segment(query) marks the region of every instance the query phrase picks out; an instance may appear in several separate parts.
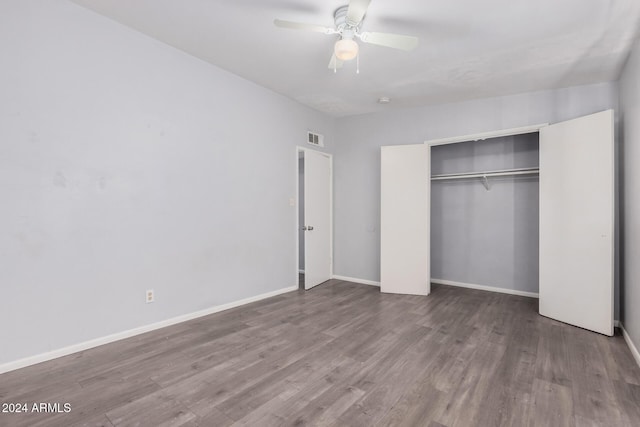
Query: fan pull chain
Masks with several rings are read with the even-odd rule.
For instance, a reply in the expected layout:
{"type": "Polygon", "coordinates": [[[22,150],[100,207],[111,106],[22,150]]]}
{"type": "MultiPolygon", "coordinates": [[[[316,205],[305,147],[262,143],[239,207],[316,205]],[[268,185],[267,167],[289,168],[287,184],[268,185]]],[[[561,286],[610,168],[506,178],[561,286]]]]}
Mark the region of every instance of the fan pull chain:
{"type": "Polygon", "coordinates": [[[359,68],[359,53],[358,51],[356,58],[357,66],[356,72],[358,75],[360,71],[359,68]]]}

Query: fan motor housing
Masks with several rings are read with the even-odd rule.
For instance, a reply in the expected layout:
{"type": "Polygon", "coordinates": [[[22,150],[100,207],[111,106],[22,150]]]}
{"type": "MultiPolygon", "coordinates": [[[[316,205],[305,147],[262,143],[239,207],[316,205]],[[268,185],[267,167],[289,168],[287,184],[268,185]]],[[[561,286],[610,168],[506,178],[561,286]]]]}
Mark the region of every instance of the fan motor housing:
{"type": "Polygon", "coordinates": [[[334,13],[334,20],[336,29],[340,30],[352,28],[355,30],[361,26],[362,22],[354,24],[348,21],[347,17],[349,6],[345,5],[337,9],[334,13]]]}

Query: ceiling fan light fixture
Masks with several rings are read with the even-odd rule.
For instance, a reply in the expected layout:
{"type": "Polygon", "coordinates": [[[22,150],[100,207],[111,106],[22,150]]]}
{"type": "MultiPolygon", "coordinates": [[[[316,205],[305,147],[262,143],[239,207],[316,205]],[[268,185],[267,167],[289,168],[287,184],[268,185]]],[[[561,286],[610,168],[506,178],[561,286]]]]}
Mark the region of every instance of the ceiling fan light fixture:
{"type": "Polygon", "coordinates": [[[334,52],[337,58],[343,61],[348,61],[354,59],[358,54],[359,47],[357,43],[352,39],[341,39],[335,43],[334,52]]]}

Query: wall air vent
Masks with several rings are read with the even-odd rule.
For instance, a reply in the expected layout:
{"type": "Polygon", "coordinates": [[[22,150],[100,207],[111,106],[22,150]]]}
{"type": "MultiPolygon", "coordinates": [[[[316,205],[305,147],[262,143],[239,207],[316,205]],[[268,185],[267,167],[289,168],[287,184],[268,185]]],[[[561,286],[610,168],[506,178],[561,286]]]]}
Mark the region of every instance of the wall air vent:
{"type": "Polygon", "coordinates": [[[324,147],[324,137],[323,135],[308,131],[308,134],[307,143],[315,146],[324,147]]]}

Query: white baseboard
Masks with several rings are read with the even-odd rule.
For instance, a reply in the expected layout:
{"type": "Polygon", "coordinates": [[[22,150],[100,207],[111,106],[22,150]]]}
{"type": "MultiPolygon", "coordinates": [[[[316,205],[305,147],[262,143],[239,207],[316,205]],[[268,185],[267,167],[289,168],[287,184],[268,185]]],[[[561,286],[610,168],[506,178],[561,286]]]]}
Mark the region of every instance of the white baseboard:
{"type": "Polygon", "coordinates": [[[247,304],[258,301],[289,292],[298,290],[298,286],[293,286],[217,306],[147,325],[76,344],[59,349],[21,359],[16,361],[0,364],[0,374],[43,362],[92,348],[169,326],[197,318],[234,308],[247,304]]]}
{"type": "Polygon", "coordinates": [[[619,326],[623,332],[623,336],[637,364],[640,366],[640,353],[638,349],[627,332],[622,323],[619,322],[619,326]]]}
{"type": "Polygon", "coordinates": [[[367,285],[380,287],[380,282],[373,281],[369,280],[350,277],[337,275],[333,275],[332,278],[334,279],[352,282],[363,284],[367,285]]]}
{"type": "Polygon", "coordinates": [[[535,298],[539,298],[539,294],[537,293],[528,292],[516,290],[481,285],[464,283],[440,279],[435,279],[431,278],[431,283],[439,284],[458,287],[480,290],[494,292],[503,293],[513,295],[530,297],[535,298]]]}
{"type": "MultiPolygon", "coordinates": [[[[466,288],[496,292],[529,297],[538,298],[538,294],[529,292],[499,288],[481,285],[470,284],[445,280],[439,279],[431,279],[432,283],[461,287],[466,288]]],[[[334,275],[331,277],[334,279],[347,281],[374,286],[380,287],[380,282],[346,276],[334,275]]]]}

